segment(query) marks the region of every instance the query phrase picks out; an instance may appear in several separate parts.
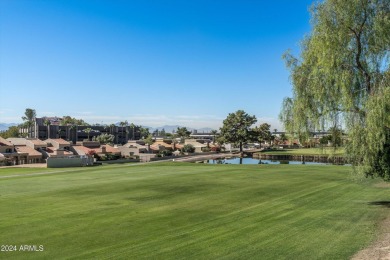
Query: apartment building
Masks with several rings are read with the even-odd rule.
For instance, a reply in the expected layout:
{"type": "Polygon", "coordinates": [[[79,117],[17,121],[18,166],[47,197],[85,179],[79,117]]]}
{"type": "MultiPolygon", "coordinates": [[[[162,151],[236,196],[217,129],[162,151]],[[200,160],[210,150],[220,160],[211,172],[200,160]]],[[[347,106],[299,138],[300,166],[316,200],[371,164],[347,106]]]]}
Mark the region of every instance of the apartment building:
{"type": "Polygon", "coordinates": [[[140,129],[138,126],[134,127],[126,126],[113,126],[93,125],[89,126],[69,125],[61,125],[61,118],[57,117],[44,117],[40,118],[35,118],[33,124],[30,128],[24,128],[20,129],[20,133],[27,135],[28,138],[37,138],[41,140],[50,139],[62,139],[67,140],[75,144],[78,142],[86,140],[90,140],[102,134],[110,134],[114,135],[114,143],[123,144],[127,143],[128,140],[137,140],[141,139],[140,129]],[[92,131],[86,132],[86,131],[89,127],[92,131]]]}

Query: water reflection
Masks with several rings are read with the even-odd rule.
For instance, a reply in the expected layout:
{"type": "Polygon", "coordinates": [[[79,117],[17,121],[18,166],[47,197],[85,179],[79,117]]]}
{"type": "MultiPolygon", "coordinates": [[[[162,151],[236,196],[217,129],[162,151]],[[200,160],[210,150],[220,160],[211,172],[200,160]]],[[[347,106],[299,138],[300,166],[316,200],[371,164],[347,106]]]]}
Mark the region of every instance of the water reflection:
{"type": "Polygon", "coordinates": [[[206,163],[213,164],[291,164],[298,165],[296,164],[316,165],[329,165],[329,163],[312,162],[302,161],[294,161],[282,160],[278,161],[272,160],[263,160],[251,158],[245,157],[247,158],[221,158],[213,160],[209,160],[205,161],[206,163]]]}

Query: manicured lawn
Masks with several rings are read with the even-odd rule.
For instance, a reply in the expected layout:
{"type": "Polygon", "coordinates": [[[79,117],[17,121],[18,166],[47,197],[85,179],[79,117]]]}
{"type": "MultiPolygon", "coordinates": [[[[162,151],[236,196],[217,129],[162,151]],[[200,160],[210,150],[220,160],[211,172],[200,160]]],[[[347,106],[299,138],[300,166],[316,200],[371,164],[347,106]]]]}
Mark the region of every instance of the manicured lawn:
{"type": "MultiPolygon", "coordinates": [[[[380,206],[370,204],[370,202],[389,200],[388,189],[376,184],[375,180],[352,181],[349,177],[349,168],[344,166],[250,165],[210,165],[183,163],[162,163],[146,165],[128,165],[81,168],[49,170],[60,173],[32,176],[31,175],[0,179],[0,245],[44,245],[44,252],[0,252],[0,258],[41,258],[51,259],[68,258],[85,259],[89,258],[136,259],[212,259],[217,258],[240,259],[346,259],[367,244],[375,237],[378,222],[389,212],[380,206]]],[[[25,169],[14,169],[14,174],[29,171],[25,169]]]]}
{"type": "Polygon", "coordinates": [[[335,151],[334,148],[300,148],[298,149],[293,149],[273,150],[269,150],[261,152],[262,153],[266,154],[281,155],[328,155],[343,156],[344,154],[344,148],[339,148],[335,151]]]}
{"type": "Polygon", "coordinates": [[[59,171],[47,168],[6,168],[0,168],[0,178],[1,176],[20,175],[25,175],[37,173],[50,172],[59,171]]]}

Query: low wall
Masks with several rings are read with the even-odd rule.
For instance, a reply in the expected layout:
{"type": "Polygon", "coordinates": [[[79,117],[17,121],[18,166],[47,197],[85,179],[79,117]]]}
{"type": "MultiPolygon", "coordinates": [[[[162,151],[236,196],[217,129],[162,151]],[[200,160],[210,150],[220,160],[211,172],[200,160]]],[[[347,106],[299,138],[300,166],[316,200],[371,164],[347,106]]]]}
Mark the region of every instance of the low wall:
{"type": "Polygon", "coordinates": [[[47,158],[47,168],[54,168],[73,167],[80,167],[93,164],[93,160],[92,160],[88,158],[77,158],[79,157],[71,158],[49,158],[51,157],[47,158]]]}

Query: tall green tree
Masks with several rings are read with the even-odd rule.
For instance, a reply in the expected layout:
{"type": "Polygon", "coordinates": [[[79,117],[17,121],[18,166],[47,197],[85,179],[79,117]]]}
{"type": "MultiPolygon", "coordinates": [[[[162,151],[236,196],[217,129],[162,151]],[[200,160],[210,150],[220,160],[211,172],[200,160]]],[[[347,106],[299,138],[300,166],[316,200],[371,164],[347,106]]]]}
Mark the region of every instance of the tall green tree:
{"type": "Polygon", "coordinates": [[[150,133],[146,138],[143,139],[145,143],[145,144],[149,145],[153,144],[153,137],[150,133]]]}
{"type": "Polygon", "coordinates": [[[311,9],[312,21],[312,32],[302,41],[300,58],[296,58],[289,53],[284,56],[287,66],[290,70],[293,89],[293,97],[284,100],[280,118],[288,132],[303,136],[315,129],[343,126],[348,134],[347,153],[351,162],[359,172],[363,172],[369,175],[382,177],[386,180],[390,180],[390,160],[383,156],[385,150],[390,144],[390,71],[389,67],[390,45],[390,0],[326,0],[314,4],[311,9]]]}
{"type": "Polygon", "coordinates": [[[65,132],[65,130],[61,129],[60,128],[57,132],[58,136],[58,138],[61,138],[63,132],[65,132]]]}
{"type": "Polygon", "coordinates": [[[114,134],[115,140],[114,138],[114,143],[119,143],[118,140],[118,130],[116,125],[114,124],[110,124],[110,132],[113,136],[114,134]]]}
{"type": "Polygon", "coordinates": [[[33,122],[34,118],[36,117],[36,113],[35,109],[27,108],[26,109],[24,114],[26,115],[22,116],[22,118],[23,120],[29,122],[33,122]]]}
{"type": "Polygon", "coordinates": [[[26,109],[24,115],[23,117],[22,115],[22,119],[24,122],[24,127],[28,128],[29,136],[31,133],[31,129],[33,125],[34,120],[36,116],[36,112],[35,109],[27,108],[26,109]]]}
{"type": "Polygon", "coordinates": [[[271,132],[270,131],[270,125],[266,123],[264,123],[259,126],[254,128],[253,127],[254,137],[255,140],[260,142],[260,144],[266,141],[270,141],[272,136],[271,132]]]}
{"type": "Polygon", "coordinates": [[[125,127],[129,126],[128,125],[128,121],[126,119],[125,121],[122,121],[121,120],[120,125],[122,128],[122,144],[126,142],[123,142],[124,133],[125,127]]]}
{"type": "Polygon", "coordinates": [[[87,133],[87,136],[89,137],[87,137],[89,142],[90,138],[90,133],[91,133],[93,129],[88,127],[89,128],[84,129],[83,132],[87,133]]]}
{"type": "Polygon", "coordinates": [[[60,125],[70,125],[74,124],[80,126],[88,126],[90,125],[83,120],[84,119],[79,119],[73,118],[69,116],[63,116],[61,120],[60,121],[60,125]]]}
{"type": "Polygon", "coordinates": [[[164,128],[160,131],[159,136],[160,136],[164,138],[166,137],[166,133],[164,128]]]}
{"type": "Polygon", "coordinates": [[[242,110],[239,110],[234,113],[230,113],[227,117],[223,122],[223,126],[220,129],[220,135],[219,140],[225,142],[238,144],[241,152],[243,151],[243,144],[249,141],[252,141],[254,134],[251,126],[257,122],[255,115],[251,116],[242,110]]]}
{"type": "Polygon", "coordinates": [[[135,138],[135,132],[136,126],[133,122],[132,124],[131,122],[130,127],[132,130],[132,140],[136,139],[135,138]]]}
{"type": "Polygon", "coordinates": [[[150,135],[149,129],[141,126],[139,126],[140,136],[141,134],[141,139],[144,139],[150,135]]]}
{"type": "Polygon", "coordinates": [[[73,141],[73,142],[77,142],[78,137],[77,130],[77,125],[73,124],[72,123],[69,127],[69,139],[73,141]]]}
{"type": "Polygon", "coordinates": [[[282,143],[283,143],[288,140],[288,138],[285,133],[281,133],[280,137],[279,138],[282,143]]]}
{"type": "Polygon", "coordinates": [[[211,130],[210,134],[214,135],[213,136],[213,142],[215,145],[216,140],[216,136],[218,133],[218,131],[216,130],[211,130]]]}
{"type": "Polygon", "coordinates": [[[47,127],[47,137],[49,140],[50,136],[50,127],[51,123],[49,119],[46,118],[44,121],[44,125],[48,126],[47,127]]]}
{"type": "Polygon", "coordinates": [[[13,126],[9,127],[6,131],[2,132],[0,132],[0,136],[6,139],[7,138],[18,137],[20,136],[19,131],[19,127],[15,126],[13,126]]]}
{"type": "Polygon", "coordinates": [[[178,127],[176,131],[176,136],[180,137],[182,144],[184,141],[184,139],[189,137],[191,133],[186,127],[178,127]]]}

